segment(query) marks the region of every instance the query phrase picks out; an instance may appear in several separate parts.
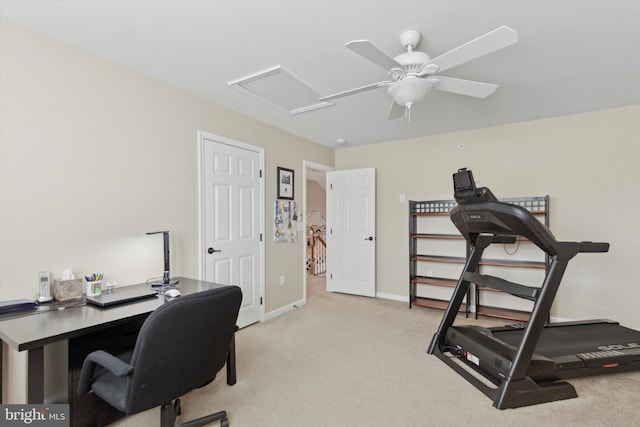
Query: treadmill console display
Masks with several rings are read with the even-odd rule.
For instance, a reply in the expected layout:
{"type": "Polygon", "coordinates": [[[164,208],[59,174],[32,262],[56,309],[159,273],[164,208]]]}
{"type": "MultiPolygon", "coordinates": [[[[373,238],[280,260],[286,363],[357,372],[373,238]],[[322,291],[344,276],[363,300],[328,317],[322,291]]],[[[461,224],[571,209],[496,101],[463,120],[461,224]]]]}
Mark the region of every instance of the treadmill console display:
{"type": "Polygon", "coordinates": [[[454,188],[456,195],[464,193],[462,192],[470,191],[474,194],[476,189],[475,182],[473,176],[472,171],[463,168],[454,173],[453,176],[454,188]]]}
{"type": "Polygon", "coordinates": [[[481,201],[498,201],[488,188],[484,187],[477,188],[473,175],[471,170],[467,170],[467,168],[462,168],[453,174],[454,192],[454,197],[459,204],[471,203],[481,201]]]}

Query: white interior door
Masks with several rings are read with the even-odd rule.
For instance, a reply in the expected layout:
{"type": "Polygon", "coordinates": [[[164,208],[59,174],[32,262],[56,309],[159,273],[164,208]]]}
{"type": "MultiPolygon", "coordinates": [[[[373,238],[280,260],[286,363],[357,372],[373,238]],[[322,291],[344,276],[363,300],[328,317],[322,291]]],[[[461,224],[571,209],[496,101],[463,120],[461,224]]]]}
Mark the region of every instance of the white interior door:
{"type": "Polygon", "coordinates": [[[327,172],[327,290],[332,291],[374,297],[375,290],[375,168],[348,170],[327,172]]]}
{"type": "Polygon", "coordinates": [[[202,150],[202,166],[204,177],[203,189],[204,218],[202,222],[204,279],[211,282],[238,285],[242,288],[243,299],[237,324],[241,327],[260,321],[262,317],[263,248],[262,235],[263,224],[262,205],[262,179],[261,175],[262,153],[258,151],[204,136],[201,138],[202,150]]]}

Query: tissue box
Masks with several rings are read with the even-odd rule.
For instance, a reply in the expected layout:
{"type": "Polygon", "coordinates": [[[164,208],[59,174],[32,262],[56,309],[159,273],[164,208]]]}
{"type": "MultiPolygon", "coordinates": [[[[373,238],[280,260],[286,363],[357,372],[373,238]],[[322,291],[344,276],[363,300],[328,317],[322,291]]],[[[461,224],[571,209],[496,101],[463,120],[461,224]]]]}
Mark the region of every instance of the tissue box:
{"type": "Polygon", "coordinates": [[[83,280],[81,277],[80,279],[64,280],[54,280],[52,288],[52,292],[55,299],[59,301],[65,301],[83,297],[83,280]]]}

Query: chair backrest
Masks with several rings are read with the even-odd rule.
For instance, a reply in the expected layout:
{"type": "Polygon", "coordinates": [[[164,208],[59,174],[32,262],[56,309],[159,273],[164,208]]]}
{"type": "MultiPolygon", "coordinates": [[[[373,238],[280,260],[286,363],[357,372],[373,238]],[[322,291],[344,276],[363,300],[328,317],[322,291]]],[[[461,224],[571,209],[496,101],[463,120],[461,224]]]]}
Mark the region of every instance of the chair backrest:
{"type": "Polygon", "coordinates": [[[180,297],[169,301],[152,313],[145,321],[139,333],[130,364],[134,367],[128,386],[125,413],[134,413],[167,403],[213,380],[216,374],[225,364],[233,335],[242,298],[241,289],[236,286],[225,286],[180,297]]]}

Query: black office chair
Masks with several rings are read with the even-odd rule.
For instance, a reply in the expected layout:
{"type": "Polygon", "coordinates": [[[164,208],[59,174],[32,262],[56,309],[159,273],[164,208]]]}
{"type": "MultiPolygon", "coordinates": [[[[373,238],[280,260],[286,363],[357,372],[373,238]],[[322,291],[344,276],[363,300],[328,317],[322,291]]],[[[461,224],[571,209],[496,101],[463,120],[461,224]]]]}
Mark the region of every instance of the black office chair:
{"type": "MultiPolygon", "coordinates": [[[[241,289],[235,286],[226,286],[183,296],[169,301],[150,314],[140,330],[130,361],[120,359],[102,350],[95,351],[87,356],[83,364],[78,391],[81,396],[91,391],[114,407],[128,415],[138,413],[157,406],[161,406],[161,427],[173,426],[180,411],[179,397],[194,389],[210,383],[226,362],[242,298],[241,289]]],[[[184,424],[191,427],[204,425],[221,419],[221,426],[228,426],[226,411],[221,411],[184,424]]]]}

